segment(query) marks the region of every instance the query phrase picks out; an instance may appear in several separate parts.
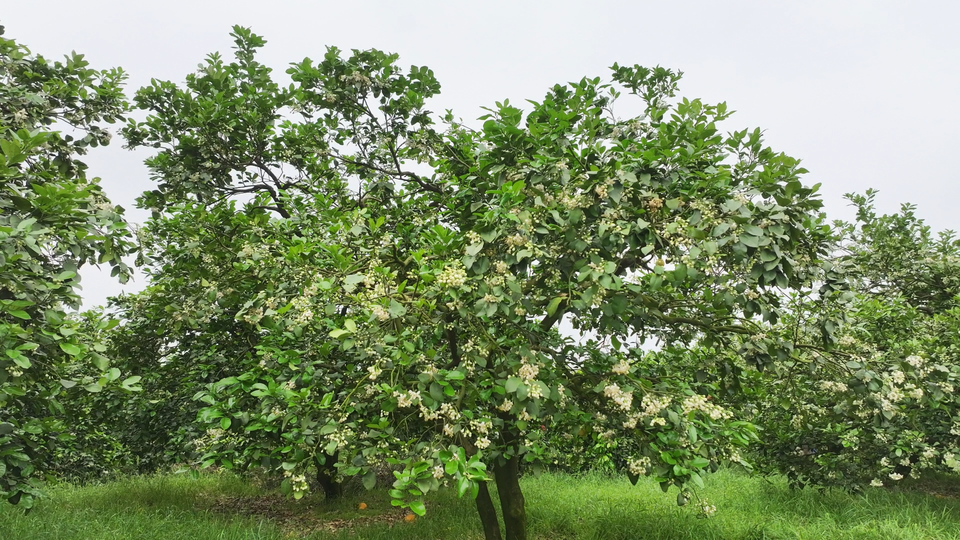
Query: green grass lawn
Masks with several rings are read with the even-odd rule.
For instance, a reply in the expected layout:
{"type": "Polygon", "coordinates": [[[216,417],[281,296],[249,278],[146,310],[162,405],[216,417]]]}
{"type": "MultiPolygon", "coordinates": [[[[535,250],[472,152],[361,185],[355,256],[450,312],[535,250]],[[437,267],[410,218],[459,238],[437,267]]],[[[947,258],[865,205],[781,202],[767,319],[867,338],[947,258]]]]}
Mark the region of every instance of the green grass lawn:
{"type": "MultiPolygon", "coordinates": [[[[523,480],[532,539],[758,539],[960,539],[960,478],[943,478],[903,492],[876,488],[859,497],[837,492],[791,491],[778,478],[772,481],[725,471],[711,476],[702,495],[718,508],[714,517],[703,519],[692,508],[675,506],[675,489],[665,496],[653,482],[643,480],[634,488],[626,479],[599,475],[573,476],[550,474],[523,480]]],[[[296,502],[230,475],[208,475],[195,479],[183,474],[132,478],[101,485],[50,487],[49,497],[28,514],[8,506],[0,508],[0,540],[238,539],[278,540],[295,538],[324,539],[482,539],[472,500],[459,500],[450,490],[427,498],[428,515],[405,523],[402,514],[390,506],[386,491],[358,492],[332,504],[313,496],[296,502]],[[361,502],[368,506],[364,511],[357,508],[361,502]]]]}

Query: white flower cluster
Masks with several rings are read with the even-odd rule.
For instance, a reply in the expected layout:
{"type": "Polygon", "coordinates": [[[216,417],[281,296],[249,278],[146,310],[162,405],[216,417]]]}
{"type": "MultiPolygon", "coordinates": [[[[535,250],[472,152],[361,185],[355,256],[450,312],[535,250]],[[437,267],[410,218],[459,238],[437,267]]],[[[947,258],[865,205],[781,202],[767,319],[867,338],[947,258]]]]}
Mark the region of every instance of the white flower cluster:
{"type": "Polygon", "coordinates": [[[467,277],[465,269],[461,263],[457,261],[446,266],[437,277],[437,281],[442,285],[449,288],[458,288],[464,285],[467,281],[467,277]]]}
{"type": "Polygon", "coordinates": [[[245,243],[238,255],[241,259],[248,259],[257,260],[266,257],[268,254],[267,250],[262,246],[255,246],[249,243],[245,243]]]}
{"type": "Polygon", "coordinates": [[[505,242],[508,246],[513,248],[523,246],[527,244],[527,240],[521,234],[517,233],[507,237],[505,240],[505,242]]]}
{"type": "Polygon", "coordinates": [[[944,463],[949,467],[956,473],[960,473],[960,460],[957,460],[955,454],[951,452],[945,452],[943,456],[944,463]]]}
{"type": "MultiPolygon", "coordinates": [[[[451,403],[443,403],[438,410],[434,411],[420,404],[420,413],[422,418],[426,421],[431,421],[439,419],[441,416],[455,422],[461,418],[461,414],[451,403]]],[[[419,399],[419,393],[416,393],[418,401],[419,399]]]]}
{"type": "Polygon", "coordinates": [[[638,458],[632,458],[628,460],[628,468],[631,474],[642,476],[646,474],[651,463],[649,458],[645,456],[642,456],[638,458]]]}
{"type": "Polygon", "coordinates": [[[340,75],[339,80],[348,84],[361,88],[365,88],[371,86],[371,79],[358,71],[348,74],[340,75]]]}
{"type": "Polygon", "coordinates": [[[681,405],[682,412],[685,416],[695,411],[699,411],[714,420],[725,419],[731,418],[732,414],[723,408],[714,404],[708,402],[704,396],[700,395],[695,395],[685,398],[681,405]]]}
{"type": "Polygon", "coordinates": [[[564,193],[560,198],[559,203],[565,208],[570,210],[585,206],[587,206],[587,202],[582,194],[578,193],[574,195],[564,193]]]}
{"type": "Polygon", "coordinates": [[[611,383],[606,386],[603,391],[604,395],[616,403],[623,410],[628,411],[631,409],[633,397],[632,392],[622,390],[616,383],[611,383]]]}
{"type": "Polygon", "coordinates": [[[457,421],[461,418],[461,414],[452,403],[443,403],[439,409],[439,413],[452,421],[457,421]]]}
{"type": "Polygon", "coordinates": [[[290,471],[284,471],[284,476],[290,481],[292,489],[294,493],[305,492],[309,490],[309,485],[307,484],[305,476],[303,474],[295,475],[290,471]]]}
{"type": "Polygon", "coordinates": [[[518,372],[519,377],[526,383],[531,383],[535,379],[539,372],[539,367],[535,365],[528,363],[524,357],[523,362],[518,372]]]}
{"type": "Polygon", "coordinates": [[[611,368],[611,370],[614,374],[621,375],[625,375],[629,373],[630,367],[629,363],[625,360],[621,359],[620,361],[611,368]]]}
{"type": "Polygon", "coordinates": [[[410,407],[421,402],[420,392],[411,390],[406,392],[395,392],[394,396],[397,400],[399,408],[405,408],[410,407]]]}
{"type": "Polygon", "coordinates": [[[848,390],[848,386],[844,383],[840,382],[828,381],[822,381],[820,384],[821,389],[838,393],[846,392],[848,390]]]}
{"type": "Polygon", "coordinates": [[[377,319],[381,321],[385,321],[391,319],[390,313],[382,305],[376,304],[371,307],[370,310],[371,314],[377,319]]]}
{"type": "Polygon", "coordinates": [[[715,505],[710,504],[708,500],[704,498],[705,499],[700,499],[698,506],[698,510],[703,517],[711,517],[716,513],[717,509],[715,505]]]}
{"type": "MultiPolygon", "coordinates": [[[[329,435],[329,439],[334,442],[335,442],[338,449],[343,448],[347,446],[347,441],[352,441],[354,437],[354,431],[348,427],[344,427],[329,435]]],[[[345,418],[341,418],[341,422],[345,421],[345,418]]]]}
{"type": "Polygon", "coordinates": [[[643,417],[653,417],[652,424],[657,425],[655,424],[665,425],[665,419],[660,416],[660,413],[672,404],[672,398],[665,396],[658,398],[647,394],[642,400],[641,404],[643,417]]]}

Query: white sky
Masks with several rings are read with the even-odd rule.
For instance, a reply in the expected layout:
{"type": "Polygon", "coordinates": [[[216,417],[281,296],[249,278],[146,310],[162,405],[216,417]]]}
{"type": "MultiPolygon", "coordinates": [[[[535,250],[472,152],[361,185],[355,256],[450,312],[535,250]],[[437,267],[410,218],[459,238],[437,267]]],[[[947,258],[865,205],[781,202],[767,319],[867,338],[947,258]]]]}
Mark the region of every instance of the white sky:
{"type": "MultiPolygon", "coordinates": [[[[894,212],[902,201],[918,204],[920,213],[934,229],[959,229],[954,207],[960,200],[960,175],[952,162],[957,157],[960,84],[960,3],[948,1],[720,1],[480,1],[258,1],[167,0],[162,2],[122,1],[4,0],[0,20],[9,36],[48,57],[60,58],[72,49],[85,54],[94,68],[121,66],[130,74],[128,94],[155,78],[180,82],[212,51],[230,52],[229,30],[234,23],[249,26],[269,41],[260,58],[282,76],[289,62],[321,57],[327,44],[348,50],[374,48],[401,54],[401,64],[431,66],[444,88],[434,109],[450,109],[467,120],[479,116],[479,107],[507,98],[519,105],[526,99],[540,100],[549,86],[587,76],[607,77],[612,63],[668,66],[685,72],[679,95],[711,102],[726,101],[737,113],[725,124],[728,130],[761,126],[772,148],[802,159],[809,171],[806,184],[820,183],[830,218],[851,218],[841,194],[878,187],[881,211],[894,212]]],[[[87,161],[115,203],[124,206],[133,221],[144,218],[132,201],[152,184],[141,161],[149,154],[122,150],[118,139],[111,148],[94,150],[87,161]]],[[[94,306],[122,289],[105,275],[87,271],[84,276],[86,306],[94,306]]],[[[141,277],[126,290],[139,290],[145,280],[141,277]]]]}

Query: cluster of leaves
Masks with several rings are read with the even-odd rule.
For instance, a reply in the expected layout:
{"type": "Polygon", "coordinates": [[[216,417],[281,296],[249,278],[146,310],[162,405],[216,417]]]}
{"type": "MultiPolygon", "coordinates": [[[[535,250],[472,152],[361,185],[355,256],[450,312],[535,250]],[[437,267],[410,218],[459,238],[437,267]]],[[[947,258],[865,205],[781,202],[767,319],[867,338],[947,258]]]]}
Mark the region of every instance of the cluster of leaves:
{"type": "Polygon", "coordinates": [[[874,209],[874,192],[848,196],[858,211],[853,223],[837,223],[838,247],[836,264],[846,266],[851,286],[842,304],[812,302],[795,296],[796,310],[771,332],[794,339],[827,329],[837,342],[831,351],[802,350],[787,360],[777,362],[765,373],[752,372],[739,382],[750,390],[737,395],[738,406],[762,428],[764,443],[757,448],[758,465],[765,470],[785,472],[795,485],[841,486],[856,491],[868,486],[894,485],[907,476],[917,477],[924,470],[960,472],[960,400],[953,391],[960,382],[960,295],[960,243],[949,230],[936,235],[915,214],[915,208],[905,204],[897,214],[878,216],[874,209]],[[844,313],[845,325],[812,325],[831,311],[844,313]]]}
{"type": "Polygon", "coordinates": [[[476,496],[487,538],[500,537],[484,480],[496,478],[509,537],[524,538],[525,514],[517,477],[521,466],[550,460],[547,432],[614,442],[632,475],[653,474],[664,487],[681,487],[680,503],[712,466],[739,458],[738,449],[754,438],[753,429],[671,371],[671,353],[648,358],[632,344],[654,337],[677,346],[693,343],[718,351],[738,350],[756,366],[792,354],[795,343],[762,331],[790,314],[783,290],[809,290],[815,281],[824,300],[840,294],[839,272],[822,264],[830,236],[815,189],[802,186],[798,161],[764,147],[759,130],[722,134],[717,125],[731,114],[725,106],[674,98],[679,74],[666,69],[614,66],[612,84],[594,78],[555,87],[527,113],[503,101],[490,110],[480,131],[471,129],[447,113],[442,132],[425,105],[440,89],[430,69],[397,67],[397,55],[358,50],[346,58],[332,47],[319,63],[306,59],[287,70],[294,83],[282,88],[254,57],[263,39],[237,27],[235,62],[214,54],[181,86],[159,81],[137,92],[136,103],[152,114],[123,130],[130,145],[157,148],[148,163],[159,184],[139,202],[155,212],[142,238],[152,262],[148,291],[119,301],[128,322],[115,340],[164,393],[149,399],[174,400],[162,424],[173,428],[190,409],[183,392],[195,393],[201,430],[179,431],[206,465],[261,466],[284,473],[286,490],[302,493],[308,468],[364,476],[370,486],[383,462],[404,466],[393,484],[395,503],[424,511],[415,498],[448,482],[476,496]],[[623,91],[640,99],[645,113],[624,121],[612,107],[623,91]],[[594,332],[602,342],[577,345],[557,331],[561,319],[580,332],[594,332]]]}
{"type": "MultiPolygon", "coordinates": [[[[116,122],[129,107],[120,88],[125,75],[120,70],[96,71],[78,54],[69,55],[64,62],[50,62],[0,33],[0,351],[0,489],[0,498],[30,507],[38,489],[37,478],[52,470],[57,447],[71,436],[74,426],[66,425],[61,397],[65,390],[76,386],[93,393],[119,378],[119,370],[110,368],[100,335],[116,323],[105,319],[81,320],[66,311],[79,306],[77,270],[85,264],[110,264],[114,275],[125,281],[131,272],[120,258],[133,248],[121,208],[112,206],[95,179],[86,178],[85,165],[77,159],[90,148],[108,143],[111,134],[100,124],[116,122]]],[[[124,387],[133,388],[136,378],[123,380],[124,387]]]]}

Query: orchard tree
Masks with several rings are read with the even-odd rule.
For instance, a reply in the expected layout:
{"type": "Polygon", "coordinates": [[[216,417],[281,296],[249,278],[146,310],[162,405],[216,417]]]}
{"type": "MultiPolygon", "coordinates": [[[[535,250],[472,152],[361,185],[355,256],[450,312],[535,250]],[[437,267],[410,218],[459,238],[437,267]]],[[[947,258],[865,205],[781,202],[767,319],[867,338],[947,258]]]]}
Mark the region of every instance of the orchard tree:
{"type": "Polygon", "coordinates": [[[907,477],[917,477],[924,471],[960,472],[960,401],[954,389],[960,384],[960,245],[951,230],[936,234],[916,215],[914,206],[904,204],[897,214],[878,215],[874,207],[874,190],[864,195],[847,195],[857,210],[855,222],[837,224],[838,246],[835,263],[846,267],[852,289],[842,303],[812,303],[809,298],[794,297],[792,314],[770,330],[788,339],[805,340],[822,329],[810,323],[826,316],[837,321],[836,311],[844,310],[846,324],[828,327],[839,345],[831,351],[808,350],[785,361],[778,361],[765,373],[743,370],[748,391],[736,395],[738,403],[754,406],[754,414],[744,411],[763,431],[763,443],[757,446],[758,465],[765,471],[785,473],[794,485],[841,486],[850,490],[897,485],[907,477]]]}
{"type": "MultiPolygon", "coordinates": [[[[98,334],[112,324],[102,318],[90,323],[79,320],[67,311],[80,307],[78,270],[85,264],[109,264],[113,275],[125,281],[130,271],[120,258],[132,248],[122,208],[112,206],[95,179],[87,178],[85,165],[76,158],[111,139],[103,124],[119,120],[128,107],[120,86],[125,76],[120,69],[100,71],[89,68],[82,55],[72,54],[63,62],[50,62],[4,36],[0,26],[0,343],[4,352],[0,359],[0,498],[29,507],[38,492],[38,479],[51,468],[57,445],[68,439],[73,426],[64,425],[60,399],[65,390],[76,386],[95,393],[121,374],[107,362],[98,334]]],[[[137,379],[123,381],[130,388],[137,379]]]]}
{"type": "Polygon", "coordinates": [[[421,494],[449,483],[475,498],[486,537],[502,538],[487,481],[496,481],[507,539],[526,539],[526,514],[519,473],[551,457],[544,432],[616,442],[630,478],[649,475],[686,504],[709,470],[726,461],[741,461],[739,450],[756,437],[753,427],[695,390],[681,372],[641,365],[638,345],[651,338],[677,345],[696,343],[722,351],[751,337],[743,354],[758,365],[792,353],[794,345],[761,330],[782,315],[784,292],[820,284],[822,297],[832,296],[837,275],[821,265],[829,235],[814,188],[803,186],[799,161],[764,147],[759,130],[723,133],[717,125],[731,114],[726,106],[675,98],[679,72],[614,65],[610,84],[597,78],[555,86],[526,113],[508,103],[496,103],[475,130],[446,113],[441,129],[426,105],[440,90],[431,70],[399,68],[396,56],[373,50],[346,55],[331,47],[319,63],[307,59],[289,67],[290,85],[280,86],[254,57],[263,39],[237,27],[235,61],[213,53],[183,87],[159,81],[137,92],[136,103],[151,115],[124,130],[130,144],[159,150],[148,162],[159,185],[140,200],[156,211],[145,240],[154,258],[151,288],[129,304],[142,318],[156,317],[155,328],[188,327],[200,346],[177,338],[168,361],[195,362],[180,369],[210,377],[200,359],[215,349],[218,379],[196,395],[209,430],[195,442],[206,464],[262,466],[285,472],[284,488],[299,495],[307,488],[304,471],[322,461],[343,476],[362,475],[371,487],[383,462],[399,466],[390,496],[422,515],[421,494]],[[626,120],[615,115],[613,103],[625,93],[645,111],[626,120]],[[580,343],[558,332],[561,321],[598,340],[580,343]],[[214,320],[213,332],[237,331],[234,343],[202,337],[214,320]]]}

